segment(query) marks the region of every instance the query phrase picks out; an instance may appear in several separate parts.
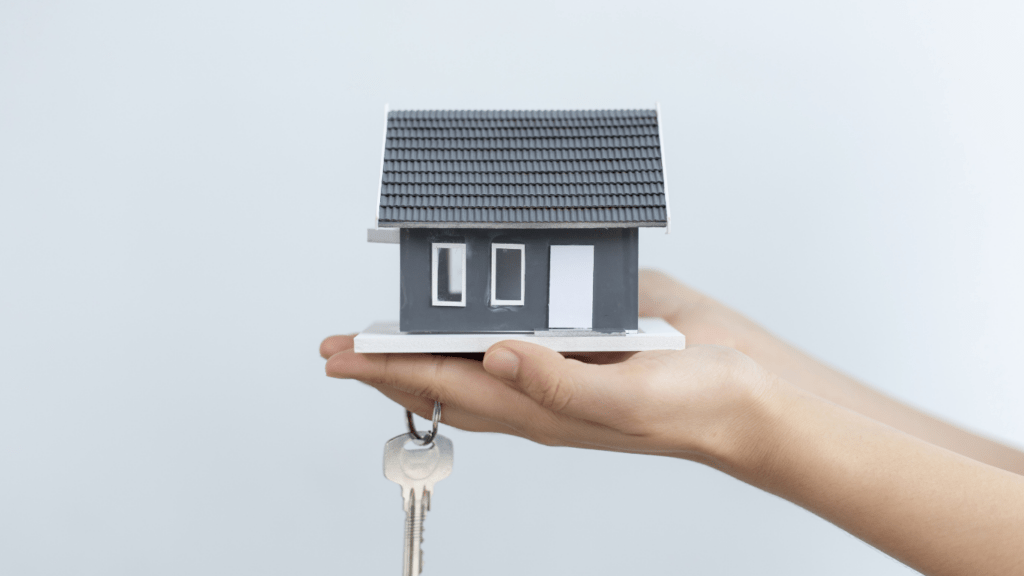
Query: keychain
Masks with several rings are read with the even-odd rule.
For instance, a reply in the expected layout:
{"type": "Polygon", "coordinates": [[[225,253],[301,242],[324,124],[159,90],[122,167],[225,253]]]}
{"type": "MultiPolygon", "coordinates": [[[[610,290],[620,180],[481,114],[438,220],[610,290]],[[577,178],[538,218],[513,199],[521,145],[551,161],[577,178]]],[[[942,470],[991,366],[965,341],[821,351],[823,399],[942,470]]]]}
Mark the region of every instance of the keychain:
{"type": "Polygon", "coordinates": [[[417,576],[421,573],[423,561],[422,556],[423,524],[426,512],[430,509],[431,494],[435,483],[445,478],[451,473],[453,461],[453,446],[449,439],[437,433],[441,412],[441,404],[435,400],[432,418],[432,429],[428,432],[416,432],[412,412],[406,411],[409,432],[393,438],[386,443],[384,453],[384,477],[401,485],[406,516],[405,524],[403,558],[403,576],[417,576]],[[409,449],[406,444],[414,444],[421,447],[409,449]]]}

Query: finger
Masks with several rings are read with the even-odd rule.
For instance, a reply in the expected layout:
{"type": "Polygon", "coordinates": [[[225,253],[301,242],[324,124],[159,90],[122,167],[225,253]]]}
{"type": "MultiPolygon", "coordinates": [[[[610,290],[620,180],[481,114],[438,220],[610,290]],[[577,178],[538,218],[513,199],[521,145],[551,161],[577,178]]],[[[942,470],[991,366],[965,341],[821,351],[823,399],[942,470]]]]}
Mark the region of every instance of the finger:
{"type": "MultiPolygon", "coordinates": [[[[544,444],[619,451],[637,451],[631,448],[627,450],[620,446],[618,434],[599,424],[582,420],[573,420],[570,425],[559,426],[552,424],[545,426],[534,425],[524,429],[519,429],[502,423],[481,418],[451,405],[443,405],[440,422],[467,431],[500,433],[519,437],[544,444]]],[[[369,384],[386,396],[426,420],[432,419],[433,400],[402,392],[388,386],[369,384]]]]}
{"type": "Polygon", "coordinates": [[[356,354],[351,349],[334,354],[326,364],[326,375],[339,378],[353,378],[378,387],[385,386],[416,396],[450,405],[481,418],[505,424],[518,429],[542,416],[538,415],[540,408],[521,392],[509,387],[484,371],[481,362],[460,358],[419,354],[356,354]]]}
{"type": "Polygon", "coordinates": [[[349,350],[337,353],[328,360],[326,371],[329,376],[361,380],[390,395],[393,390],[421,398],[420,403],[409,405],[424,417],[430,416],[435,398],[450,409],[476,417],[478,422],[458,422],[467,426],[487,426],[478,421],[488,421],[508,428],[507,432],[547,445],[589,446],[611,449],[619,435],[603,425],[574,418],[544,408],[521,391],[488,374],[479,361],[448,357],[411,354],[357,354],[349,350]]]}
{"type": "Polygon", "coordinates": [[[660,317],[671,323],[679,320],[690,309],[696,306],[700,306],[711,301],[708,297],[679,282],[658,270],[644,269],[639,271],[639,315],[643,317],[660,317]]]}
{"type": "Polygon", "coordinates": [[[354,346],[354,337],[347,335],[334,335],[323,340],[320,346],[320,354],[324,359],[328,359],[335,354],[344,350],[352,349],[354,346]]]}
{"type": "MultiPolygon", "coordinates": [[[[521,429],[496,421],[485,419],[448,404],[442,406],[440,422],[467,431],[501,433],[519,437],[544,444],[623,451],[615,441],[619,435],[604,426],[588,421],[573,419],[569,426],[537,418],[531,425],[521,429]]],[[[379,391],[385,396],[426,420],[432,419],[433,400],[400,391],[385,385],[367,383],[379,391]]]]}
{"type": "Polygon", "coordinates": [[[559,353],[537,344],[515,341],[503,341],[493,346],[485,355],[483,366],[487,372],[507,382],[546,409],[580,419],[600,422],[614,421],[620,415],[620,407],[628,405],[627,387],[620,375],[620,364],[602,365],[587,364],[571,358],[565,358],[559,353]]]}
{"type": "Polygon", "coordinates": [[[563,353],[564,357],[577,360],[584,363],[601,365],[608,364],[616,364],[627,360],[633,356],[636,352],[582,352],[580,353],[563,353]]]}
{"type": "MultiPolygon", "coordinates": [[[[514,430],[505,425],[477,417],[451,405],[442,405],[440,422],[464,430],[478,432],[494,432],[510,434],[515,434],[514,430]]],[[[403,392],[388,386],[370,384],[385,396],[417,415],[429,421],[432,420],[434,401],[431,399],[403,392]]]]}
{"type": "Polygon", "coordinates": [[[710,297],[687,286],[658,271],[652,270],[640,270],[640,316],[654,316],[663,318],[687,337],[687,343],[696,345],[705,344],[719,345],[746,351],[751,334],[766,334],[763,329],[742,315],[710,297]]]}

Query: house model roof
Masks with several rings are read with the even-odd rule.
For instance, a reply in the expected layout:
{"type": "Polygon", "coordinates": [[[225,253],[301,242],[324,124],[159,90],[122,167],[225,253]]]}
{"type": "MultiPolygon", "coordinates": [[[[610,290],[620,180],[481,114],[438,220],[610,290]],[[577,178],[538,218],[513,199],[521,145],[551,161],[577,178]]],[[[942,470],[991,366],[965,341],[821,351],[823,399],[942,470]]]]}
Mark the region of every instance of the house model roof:
{"type": "Polygon", "coordinates": [[[656,110],[488,111],[407,111],[388,112],[377,217],[378,227],[436,227],[583,228],[668,226],[668,207],[665,193],[658,114],[656,110]]]}

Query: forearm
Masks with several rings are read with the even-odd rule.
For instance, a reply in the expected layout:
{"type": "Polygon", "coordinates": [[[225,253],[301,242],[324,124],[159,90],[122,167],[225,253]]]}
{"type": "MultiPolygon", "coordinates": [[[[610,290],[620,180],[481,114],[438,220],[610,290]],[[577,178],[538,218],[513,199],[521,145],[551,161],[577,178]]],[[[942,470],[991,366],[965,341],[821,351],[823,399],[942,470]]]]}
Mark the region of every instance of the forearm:
{"type": "Polygon", "coordinates": [[[817,361],[779,339],[745,316],[657,271],[642,270],[640,276],[640,311],[642,315],[662,317],[686,334],[688,343],[722,345],[741,351],[764,367],[791,383],[820,397],[896,428],[926,441],[1000,468],[1024,475],[1024,452],[978,436],[916,410],[865,385],[817,361]]]}
{"type": "Polygon", "coordinates": [[[720,457],[726,472],[810,510],[925,574],[1007,574],[1024,572],[1024,478],[975,461],[917,439],[782,383],[752,411],[741,443],[720,457]]]}
{"type": "Polygon", "coordinates": [[[826,365],[756,327],[751,327],[742,341],[741,349],[767,369],[791,383],[824,399],[854,411],[928,442],[985,463],[1024,476],[1024,452],[976,435],[915,409],[868,386],[826,365]]]}

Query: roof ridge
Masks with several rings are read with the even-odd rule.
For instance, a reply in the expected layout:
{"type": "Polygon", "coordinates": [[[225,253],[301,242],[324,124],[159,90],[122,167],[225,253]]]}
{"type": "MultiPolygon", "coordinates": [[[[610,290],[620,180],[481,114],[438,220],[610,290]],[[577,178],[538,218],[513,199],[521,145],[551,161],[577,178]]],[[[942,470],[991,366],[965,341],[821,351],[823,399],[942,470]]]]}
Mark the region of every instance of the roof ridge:
{"type": "Polygon", "coordinates": [[[450,109],[446,110],[436,109],[417,109],[389,110],[388,118],[411,118],[434,119],[469,118],[491,119],[524,118],[551,119],[589,117],[607,118],[630,117],[656,117],[656,109],[638,108],[634,109],[483,109],[450,109]]]}

